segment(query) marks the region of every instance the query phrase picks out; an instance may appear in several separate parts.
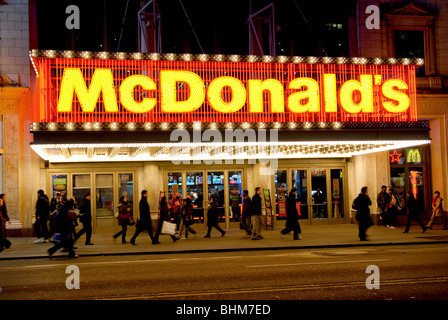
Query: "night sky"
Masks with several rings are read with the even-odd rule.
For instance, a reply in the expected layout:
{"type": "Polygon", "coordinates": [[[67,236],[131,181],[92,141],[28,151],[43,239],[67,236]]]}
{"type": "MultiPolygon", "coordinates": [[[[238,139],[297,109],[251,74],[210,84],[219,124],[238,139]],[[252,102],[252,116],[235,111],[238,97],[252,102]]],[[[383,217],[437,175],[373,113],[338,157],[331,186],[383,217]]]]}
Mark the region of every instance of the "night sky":
{"type": "MultiPolygon", "coordinates": [[[[221,1],[199,0],[181,0],[192,24],[204,53],[241,54],[249,54],[248,27],[247,23],[251,5],[253,13],[273,2],[275,7],[276,41],[277,55],[285,55],[348,56],[348,36],[347,23],[348,15],[355,1],[351,0],[341,1],[319,1],[291,0],[274,1],[262,0],[231,0],[221,1]],[[329,24],[334,26],[339,24],[339,28],[329,30],[329,24]],[[301,12],[305,15],[308,25],[304,19],[301,12]]],[[[118,51],[133,52],[137,51],[137,13],[147,1],[133,0],[37,0],[38,49],[108,51],[118,51]],[[68,5],[77,5],[80,10],[80,30],[71,31],[66,28],[65,23],[68,16],[65,12],[68,5]],[[124,26],[122,24],[127,4],[128,8],[124,26]],[[120,47],[118,47],[121,30],[122,34],[120,47]]],[[[188,22],[186,15],[182,8],[180,0],[157,0],[157,4],[161,13],[162,53],[203,53],[188,22]]]]}

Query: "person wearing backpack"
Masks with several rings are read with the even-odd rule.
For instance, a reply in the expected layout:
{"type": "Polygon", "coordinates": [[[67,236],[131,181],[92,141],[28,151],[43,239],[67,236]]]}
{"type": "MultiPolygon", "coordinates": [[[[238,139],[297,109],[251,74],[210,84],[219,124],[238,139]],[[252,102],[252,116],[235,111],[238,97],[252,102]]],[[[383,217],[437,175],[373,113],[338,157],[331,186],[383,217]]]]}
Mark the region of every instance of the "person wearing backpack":
{"type": "Polygon", "coordinates": [[[360,239],[360,241],[368,241],[366,232],[369,227],[373,225],[373,222],[370,216],[370,210],[369,206],[372,205],[371,200],[368,195],[368,188],[369,187],[365,186],[361,188],[361,192],[358,196],[353,203],[353,209],[357,210],[356,219],[359,223],[358,228],[359,231],[358,236],[360,239]]]}

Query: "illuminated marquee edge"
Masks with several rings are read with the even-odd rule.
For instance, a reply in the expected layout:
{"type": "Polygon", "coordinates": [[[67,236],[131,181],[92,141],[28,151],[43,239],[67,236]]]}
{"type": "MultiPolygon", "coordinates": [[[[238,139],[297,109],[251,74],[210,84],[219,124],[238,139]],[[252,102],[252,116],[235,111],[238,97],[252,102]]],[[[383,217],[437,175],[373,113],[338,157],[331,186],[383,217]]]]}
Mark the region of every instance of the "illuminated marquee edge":
{"type": "Polygon", "coordinates": [[[285,63],[305,63],[316,64],[320,63],[327,64],[355,64],[359,65],[372,64],[381,65],[379,64],[394,65],[413,65],[420,66],[424,65],[424,58],[390,58],[348,57],[326,57],[304,56],[272,56],[266,55],[262,56],[252,55],[234,55],[212,54],[192,54],[188,53],[182,54],[169,53],[111,52],[83,51],[40,50],[32,49],[29,54],[33,63],[33,58],[43,57],[48,58],[70,58],[110,60],[147,60],[158,61],[162,60],[171,61],[193,61],[240,62],[244,62],[285,63]]]}
{"type": "Polygon", "coordinates": [[[52,162],[104,162],[137,161],[190,161],[243,160],[317,158],[348,158],[353,156],[414,146],[430,144],[432,140],[393,140],[375,141],[324,141],[292,142],[272,142],[206,143],[129,143],[89,144],[31,144],[31,148],[44,160],[52,162]],[[94,151],[97,149],[108,149],[107,153],[103,151],[100,156],[94,151]]]}

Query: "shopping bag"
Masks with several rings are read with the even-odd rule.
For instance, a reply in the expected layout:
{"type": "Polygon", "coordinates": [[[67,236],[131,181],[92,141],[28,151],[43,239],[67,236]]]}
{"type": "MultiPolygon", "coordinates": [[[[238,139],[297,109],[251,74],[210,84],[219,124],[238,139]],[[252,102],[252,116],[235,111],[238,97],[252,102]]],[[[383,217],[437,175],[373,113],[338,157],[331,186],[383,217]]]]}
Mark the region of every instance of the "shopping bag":
{"type": "Polygon", "coordinates": [[[174,235],[177,233],[176,227],[178,226],[174,223],[169,222],[167,221],[163,221],[162,229],[161,230],[161,234],[174,235]]]}

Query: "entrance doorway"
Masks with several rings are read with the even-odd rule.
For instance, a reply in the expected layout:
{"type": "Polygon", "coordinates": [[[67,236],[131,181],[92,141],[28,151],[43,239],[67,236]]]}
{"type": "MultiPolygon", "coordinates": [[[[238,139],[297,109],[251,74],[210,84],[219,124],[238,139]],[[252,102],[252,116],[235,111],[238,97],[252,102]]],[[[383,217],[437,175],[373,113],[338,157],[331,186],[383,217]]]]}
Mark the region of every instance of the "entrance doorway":
{"type": "Polygon", "coordinates": [[[286,200],[292,187],[297,189],[296,204],[301,221],[306,221],[312,224],[346,223],[346,212],[344,198],[344,168],[335,168],[320,166],[322,167],[311,167],[299,169],[295,168],[276,170],[274,179],[276,202],[276,220],[286,220],[286,200]]]}

